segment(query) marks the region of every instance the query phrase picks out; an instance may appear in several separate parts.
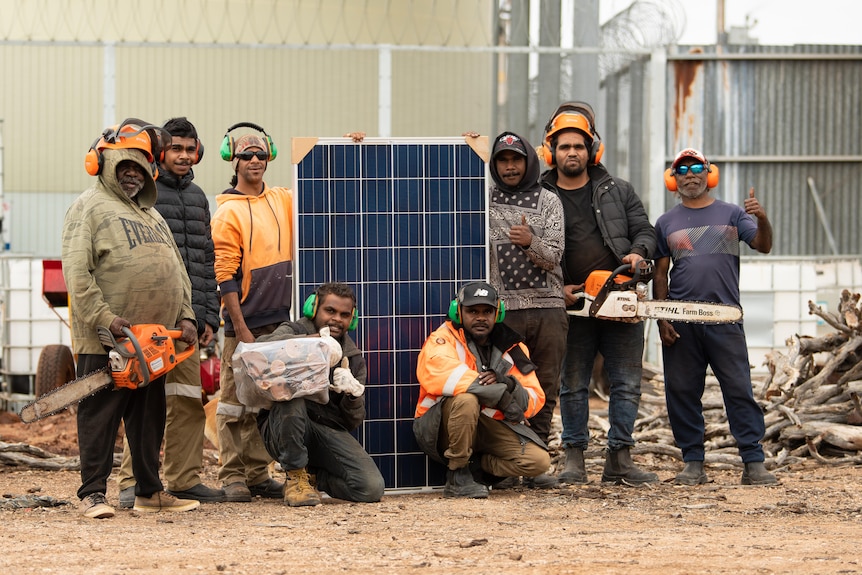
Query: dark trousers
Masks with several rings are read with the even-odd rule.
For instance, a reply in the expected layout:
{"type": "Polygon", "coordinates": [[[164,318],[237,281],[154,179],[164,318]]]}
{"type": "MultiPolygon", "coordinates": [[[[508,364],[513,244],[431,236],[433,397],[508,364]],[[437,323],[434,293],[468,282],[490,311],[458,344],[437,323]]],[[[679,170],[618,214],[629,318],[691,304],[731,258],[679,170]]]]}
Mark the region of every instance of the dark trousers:
{"type": "Polygon", "coordinates": [[[680,336],[672,346],[662,346],[664,366],[666,398],[669,418],[676,443],[682,452],[684,461],[703,461],[705,432],[702,403],[707,365],[711,367],[719,382],[731,433],[735,439],[743,462],[765,461],[761,443],[765,430],[763,411],[754,399],[750,375],[750,367],[744,331],[742,324],[703,325],[677,322],[672,325],[680,336]]]}
{"type": "Polygon", "coordinates": [[[257,422],[264,445],[268,453],[281,464],[286,471],[307,467],[310,473],[315,473],[317,487],[334,498],[358,502],[377,502],[382,498],[385,485],[383,477],[372,459],[357,440],[347,431],[332,428],[309,419],[304,398],[274,402],[269,412],[262,410],[258,415],[257,422]]]}
{"type": "MultiPolygon", "coordinates": [[[[130,449],[133,473],[136,480],[136,495],[147,497],[163,489],[159,476],[159,458],[164,429],[166,413],[164,383],[166,378],[162,377],[152,381],[148,386],[134,390],[106,388],[79,402],[77,416],[78,440],[81,464],[81,486],[76,494],[82,499],[93,493],[106,493],[108,479],[112,471],[115,441],[122,420],[130,449]]],[[[83,354],[78,356],[77,373],[78,377],[105,367],[108,361],[108,355],[83,354]]]]}
{"type": "Polygon", "coordinates": [[[553,413],[556,407],[560,390],[561,371],[566,349],[566,340],[568,328],[568,317],[564,308],[553,308],[549,309],[532,309],[507,311],[504,323],[522,335],[530,354],[530,359],[536,366],[536,375],[545,394],[545,402],[540,411],[529,420],[532,429],[546,445],[550,432],[553,413]]]}

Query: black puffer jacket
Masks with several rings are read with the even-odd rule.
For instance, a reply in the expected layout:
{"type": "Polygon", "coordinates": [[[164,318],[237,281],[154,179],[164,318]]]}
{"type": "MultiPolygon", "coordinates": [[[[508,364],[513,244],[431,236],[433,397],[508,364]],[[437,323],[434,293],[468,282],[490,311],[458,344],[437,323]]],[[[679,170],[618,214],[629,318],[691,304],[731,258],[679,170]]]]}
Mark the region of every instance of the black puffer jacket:
{"type": "MultiPolygon", "coordinates": [[[[588,166],[589,177],[594,183],[592,203],[594,207],[594,214],[605,243],[622,263],[622,258],[631,253],[636,253],[646,259],[652,259],[657,243],[654,227],[651,223],[640,199],[629,182],[611,176],[602,164],[588,166]]],[[[551,169],[542,175],[542,185],[559,195],[557,184],[557,169],[551,169]]]]}
{"type": "Polygon", "coordinates": [[[161,170],[156,183],[158,196],[155,206],[169,225],[186,267],[192,285],[192,305],[196,317],[199,335],[203,333],[206,324],[210,324],[215,334],[220,326],[219,311],[214,270],[214,249],[211,235],[209,202],[203,190],[193,182],[194,175],[192,171],[180,178],[166,170],[161,170]]]}

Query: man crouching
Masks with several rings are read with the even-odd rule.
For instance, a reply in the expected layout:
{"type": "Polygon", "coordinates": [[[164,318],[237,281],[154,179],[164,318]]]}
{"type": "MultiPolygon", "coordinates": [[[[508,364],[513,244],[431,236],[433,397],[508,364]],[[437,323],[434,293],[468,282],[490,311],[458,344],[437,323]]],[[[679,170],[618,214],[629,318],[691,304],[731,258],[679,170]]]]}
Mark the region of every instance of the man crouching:
{"type": "Polygon", "coordinates": [[[421,389],[414,422],[414,433],[425,454],[449,467],[443,497],[487,498],[489,492],[488,485],[494,485],[510,477],[534,477],[546,471],[551,463],[546,445],[524,422],[543,408],[545,397],[521,336],[503,323],[505,309],[493,287],[486,282],[474,282],[463,286],[450,307],[447,321],[430,335],[424,344],[418,359],[417,374],[421,389]],[[471,470],[472,461],[481,482],[477,482],[471,470]]]}

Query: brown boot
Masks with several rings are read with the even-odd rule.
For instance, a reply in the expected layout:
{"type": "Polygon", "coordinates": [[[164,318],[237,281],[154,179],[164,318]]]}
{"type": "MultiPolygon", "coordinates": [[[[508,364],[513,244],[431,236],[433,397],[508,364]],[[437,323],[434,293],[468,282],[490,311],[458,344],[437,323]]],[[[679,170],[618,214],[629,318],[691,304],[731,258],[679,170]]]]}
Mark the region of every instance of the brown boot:
{"type": "Polygon", "coordinates": [[[292,507],[303,506],[315,506],[321,504],[321,497],[319,492],[310,484],[310,477],[305,467],[304,468],[287,471],[287,480],[284,486],[284,500],[285,504],[292,507]]]}
{"type": "Polygon", "coordinates": [[[656,474],[643,471],[635,465],[631,458],[630,451],[630,447],[626,446],[616,451],[609,451],[607,452],[602,481],[620,484],[645,484],[658,482],[658,478],[656,474]]]}
{"type": "Polygon", "coordinates": [[[767,471],[763,462],[749,462],[744,464],[744,470],[741,477],[741,485],[773,485],[778,483],[777,477],[767,471]]]}
{"type": "Polygon", "coordinates": [[[704,471],[704,461],[689,461],[685,462],[684,469],[674,477],[674,483],[680,485],[687,485],[692,486],[707,483],[709,479],[704,471]]]}
{"type": "Polygon", "coordinates": [[[572,484],[587,484],[588,480],[585,468],[584,450],[579,448],[565,448],[566,459],[564,469],[559,476],[559,481],[563,483],[572,484]]]}

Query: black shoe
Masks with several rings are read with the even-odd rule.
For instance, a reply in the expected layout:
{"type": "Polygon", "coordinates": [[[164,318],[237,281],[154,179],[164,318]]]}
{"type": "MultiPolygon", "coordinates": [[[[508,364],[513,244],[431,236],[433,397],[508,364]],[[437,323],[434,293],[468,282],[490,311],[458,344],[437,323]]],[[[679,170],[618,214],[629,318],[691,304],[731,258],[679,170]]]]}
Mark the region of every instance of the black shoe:
{"type": "Polygon", "coordinates": [[[283,499],[284,495],[284,484],[269,477],[268,479],[256,485],[252,485],[248,486],[251,496],[259,496],[264,498],[283,499]]]}
{"type": "Polygon", "coordinates": [[[119,494],[119,508],[124,509],[130,509],[134,506],[135,498],[135,485],[131,486],[121,490],[119,494]]]}
{"type": "Polygon", "coordinates": [[[703,461],[690,461],[685,463],[684,469],[673,479],[675,484],[692,486],[707,483],[708,478],[703,469],[704,463],[703,461]]]}
{"type": "Polygon", "coordinates": [[[527,488],[536,489],[551,489],[559,486],[559,482],[557,478],[548,474],[544,473],[534,477],[523,477],[523,483],[527,488]]]}
{"type": "Polygon", "coordinates": [[[469,468],[465,466],[456,470],[451,470],[447,471],[447,479],[444,488],[443,495],[447,498],[487,498],[489,493],[488,487],[475,481],[469,468]]]}
{"type": "Polygon", "coordinates": [[[501,490],[514,489],[520,485],[520,477],[506,477],[504,478],[499,478],[499,480],[491,483],[490,486],[492,490],[501,490]]]}
{"type": "Polygon", "coordinates": [[[209,503],[217,503],[225,501],[225,491],[222,489],[215,489],[200,483],[188,489],[180,491],[167,490],[168,493],[180,499],[193,500],[209,503]]]}

